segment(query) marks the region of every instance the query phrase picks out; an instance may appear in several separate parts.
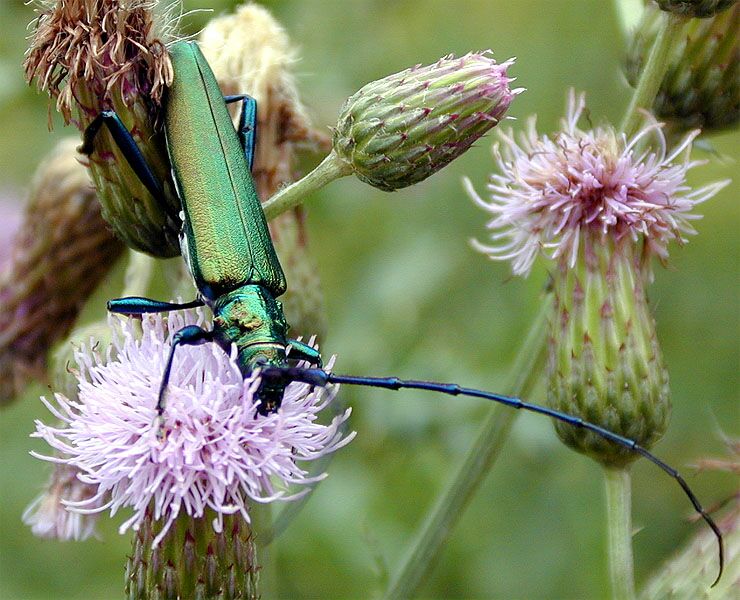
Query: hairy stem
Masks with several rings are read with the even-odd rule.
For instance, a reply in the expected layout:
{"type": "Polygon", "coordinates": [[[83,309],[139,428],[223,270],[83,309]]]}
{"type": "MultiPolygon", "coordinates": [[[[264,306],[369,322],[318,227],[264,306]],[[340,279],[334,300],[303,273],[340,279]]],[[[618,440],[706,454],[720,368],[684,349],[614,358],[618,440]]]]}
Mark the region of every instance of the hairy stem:
{"type": "Polygon", "coordinates": [[[642,109],[650,109],[655,99],[668,68],[670,51],[672,47],[680,37],[686,18],[676,14],[661,11],[661,20],[656,38],[641,72],[639,80],[621,125],[621,131],[630,139],[639,129],[642,109]]]}
{"type": "MultiPolygon", "coordinates": [[[[512,425],[518,413],[505,406],[498,405],[493,408],[450,485],[440,497],[423,524],[419,534],[400,569],[391,582],[384,598],[403,599],[413,596],[425,579],[446,540],[475,493],[494,464],[509,434],[512,425]]],[[[506,387],[508,393],[517,396],[527,396],[541,377],[545,358],[545,330],[551,302],[549,294],[543,302],[540,310],[523,344],[518,353],[511,371],[513,379],[506,387]]]]}
{"type": "Polygon", "coordinates": [[[635,596],[632,543],[631,504],[631,481],[629,471],[625,469],[616,469],[604,467],[606,495],[608,538],[608,554],[611,588],[613,600],[634,600],[635,596]]]}

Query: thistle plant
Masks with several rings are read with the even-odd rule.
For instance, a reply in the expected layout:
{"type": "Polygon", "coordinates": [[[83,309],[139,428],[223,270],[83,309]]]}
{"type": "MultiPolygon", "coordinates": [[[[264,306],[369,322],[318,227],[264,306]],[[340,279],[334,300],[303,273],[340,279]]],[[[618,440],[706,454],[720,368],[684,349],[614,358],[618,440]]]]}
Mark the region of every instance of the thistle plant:
{"type": "MultiPolygon", "coordinates": [[[[699,126],[705,133],[727,129],[735,126],[740,118],[740,48],[738,44],[737,29],[740,16],[740,6],[736,5],[730,9],[705,19],[687,19],[682,26],[680,40],[671,48],[667,70],[651,110],[658,118],[667,122],[669,130],[678,136],[699,126]]],[[[651,4],[645,7],[638,28],[634,31],[625,64],[626,75],[632,85],[636,85],[648,53],[654,42],[663,14],[656,6],[651,4]]]]}
{"type": "MultiPolygon", "coordinates": [[[[554,408],[598,424],[649,449],[665,432],[670,406],[668,380],[647,298],[647,287],[652,278],[651,262],[654,257],[666,263],[668,242],[687,243],[687,236],[696,233],[691,224],[694,206],[714,196],[728,181],[718,182],[693,191],[686,185],[686,172],[701,163],[688,159],[691,142],[699,132],[693,132],[679,146],[668,152],[660,124],[651,122],[631,138],[607,125],[585,130],[578,125],[585,108],[585,97],[571,92],[567,114],[558,133],[551,137],[538,135],[533,117],[518,140],[513,133],[502,133],[494,152],[498,168],[488,186],[489,200],[480,197],[468,180],[466,189],[478,205],[493,215],[488,224],[493,244],[474,242],[474,246],[494,260],[510,260],[514,274],[527,275],[536,257],[544,253],[556,263],[552,271],[554,298],[548,336],[548,402],[554,408]]],[[[567,445],[594,458],[605,466],[612,584],[615,597],[634,597],[630,532],[630,486],[627,467],[637,456],[580,429],[556,424],[557,434],[567,445]]]]}

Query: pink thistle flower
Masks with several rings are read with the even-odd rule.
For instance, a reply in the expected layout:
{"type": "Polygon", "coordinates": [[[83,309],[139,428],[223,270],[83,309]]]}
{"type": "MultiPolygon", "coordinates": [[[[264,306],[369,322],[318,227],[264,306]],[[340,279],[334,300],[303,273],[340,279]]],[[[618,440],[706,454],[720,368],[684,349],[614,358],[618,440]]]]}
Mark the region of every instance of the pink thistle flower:
{"type": "Polygon", "coordinates": [[[690,222],[701,217],[690,213],[696,205],[714,196],[728,181],[717,182],[693,191],[684,183],[689,169],[703,163],[687,159],[692,141],[700,133],[697,129],[669,154],[661,123],[651,122],[630,140],[607,125],[584,131],[577,126],[585,108],[585,94],[577,95],[571,91],[562,131],[553,137],[538,136],[533,117],[517,143],[511,131],[501,134],[502,144],[494,146],[494,155],[501,173],[492,175],[488,186],[490,201],[482,200],[469,180],[465,181],[467,192],[477,204],[495,216],[487,225],[494,243],[489,245],[473,240],[474,247],[495,260],[511,260],[514,274],[527,275],[537,255],[542,251],[553,259],[562,259],[571,269],[575,266],[582,235],[588,233],[603,241],[609,235],[617,244],[623,240],[644,243],[644,259],[656,255],[662,262],[668,258],[667,243],[672,240],[685,244],[687,235],[696,234],[690,222]],[[648,135],[654,135],[658,150],[637,150],[648,135]]]}
{"type": "Polygon", "coordinates": [[[266,416],[256,416],[257,402],[252,398],[258,382],[255,377],[244,381],[235,362],[236,351],[229,357],[217,345],[178,348],[169,385],[162,432],[156,416],[157,394],[173,334],[187,324],[204,324],[203,311],[172,312],[166,319],[159,315],[145,317],[141,323],[142,335],[136,333],[138,321],[128,319],[114,326],[114,338],[104,357],[82,347],[75,353],[79,371],[79,401],[74,401],[56,393],[54,402],[42,399],[54,416],[61,420],[61,426],[48,426],[37,420],[34,436],[43,438],[60,456],[34,456],[80,469],[79,481],[97,487],[95,495],[78,500],[67,499],[68,510],[84,514],[131,507],[133,514],[119,530],[138,529],[148,508],[163,525],[153,545],[157,546],[181,511],[194,518],[202,517],[207,508],[215,510],[214,529],[219,532],[223,516],[239,513],[249,522],[249,503],[296,499],[309,490],[305,487],[326,477],[326,473],[311,476],[299,464],[313,461],[346,445],[355,434],[344,435],[341,426],[351,414],[349,409],[333,418],[327,426],[317,422],[318,415],[336,397],[337,386],[312,390],[307,384],[295,383],[287,388],[280,411],[266,416]]]}

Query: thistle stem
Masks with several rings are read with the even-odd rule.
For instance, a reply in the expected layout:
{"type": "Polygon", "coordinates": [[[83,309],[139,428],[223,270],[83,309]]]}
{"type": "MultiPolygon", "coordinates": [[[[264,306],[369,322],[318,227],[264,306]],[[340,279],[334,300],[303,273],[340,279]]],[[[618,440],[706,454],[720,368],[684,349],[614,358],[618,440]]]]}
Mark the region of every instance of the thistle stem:
{"type": "Polygon", "coordinates": [[[641,73],[635,90],[621,125],[621,131],[629,138],[636,134],[639,129],[641,118],[640,109],[650,109],[656,97],[668,68],[670,50],[681,35],[686,18],[673,13],[661,12],[661,19],[657,35],[641,73]]]}
{"type": "MultiPolygon", "coordinates": [[[[387,599],[404,599],[413,596],[433,565],[444,543],[468,504],[494,464],[518,413],[507,407],[497,405],[491,411],[453,480],[428,515],[416,539],[399,571],[393,578],[385,595],[387,599]]],[[[523,344],[518,353],[511,371],[513,378],[505,388],[514,396],[527,396],[539,380],[542,373],[545,359],[545,331],[552,298],[548,294],[523,344]]]]}
{"type": "Polygon", "coordinates": [[[129,250],[128,255],[128,264],[125,270],[123,291],[122,296],[146,296],[151,281],[153,265],[155,259],[145,254],[133,250],[129,250]]]}
{"type": "Polygon", "coordinates": [[[616,600],[634,600],[635,596],[632,543],[631,504],[631,481],[628,469],[617,469],[604,467],[606,495],[608,538],[608,556],[612,598],[616,600]]]}
{"type": "Polygon", "coordinates": [[[332,151],[319,165],[301,179],[279,191],[263,204],[263,208],[266,218],[269,220],[284,212],[299,205],[312,193],[338,178],[346,176],[352,173],[352,168],[332,151]]]}

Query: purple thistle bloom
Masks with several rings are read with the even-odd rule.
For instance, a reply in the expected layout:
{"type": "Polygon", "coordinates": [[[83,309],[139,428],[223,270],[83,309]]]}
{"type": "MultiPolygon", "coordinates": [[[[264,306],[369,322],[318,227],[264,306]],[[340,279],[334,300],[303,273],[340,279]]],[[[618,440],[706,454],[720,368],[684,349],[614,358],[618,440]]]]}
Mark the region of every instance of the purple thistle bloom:
{"type": "Polygon", "coordinates": [[[668,241],[686,242],[686,236],[696,232],[689,222],[701,217],[690,213],[694,206],[712,197],[729,181],[716,182],[693,191],[685,184],[687,171],[702,162],[688,160],[691,143],[700,131],[691,132],[669,155],[661,123],[651,122],[630,140],[609,126],[584,131],[577,126],[585,108],[585,97],[571,91],[562,130],[555,137],[537,136],[534,117],[529,120],[527,130],[517,143],[511,131],[501,134],[502,148],[497,144],[493,150],[501,174],[493,174],[487,187],[490,193],[490,201],[482,200],[468,179],[465,183],[467,192],[477,204],[494,215],[488,226],[493,244],[487,245],[474,240],[474,247],[495,260],[512,260],[513,273],[527,275],[537,255],[543,250],[551,259],[561,259],[571,268],[575,265],[582,234],[590,233],[603,240],[608,236],[618,243],[623,240],[645,243],[645,258],[655,255],[665,262],[668,241]],[[650,134],[657,140],[658,150],[637,150],[650,134]]]}
{"type": "Polygon", "coordinates": [[[163,526],[153,545],[157,545],[181,511],[198,519],[208,507],[219,514],[214,526],[218,532],[223,515],[239,513],[249,522],[249,503],[296,499],[308,490],[306,486],[325,478],[326,473],[312,476],[298,464],[315,460],[346,445],[355,434],[344,435],[341,429],[351,410],[335,416],[327,426],[317,422],[318,414],[336,397],[337,386],[312,390],[307,384],[293,383],[287,389],[279,412],[257,417],[253,394],[258,382],[254,377],[244,381],[234,360],[236,351],[229,358],[216,344],[178,348],[171,376],[161,431],[156,412],[157,395],[173,334],[187,324],[204,324],[203,311],[172,312],[166,319],[159,315],[145,317],[141,323],[142,335],[136,335],[137,320],[126,320],[115,326],[113,343],[104,356],[84,348],[77,350],[79,401],[74,401],[55,393],[55,403],[42,399],[61,426],[48,426],[37,420],[34,436],[44,438],[59,456],[33,455],[46,460],[63,463],[79,469],[79,480],[98,489],[93,497],[65,501],[69,510],[85,514],[131,507],[134,513],[120,528],[121,533],[130,528],[137,529],[149,507],[163,526]],[[291,486],[304,487],[297,492],[291,486]]]}

